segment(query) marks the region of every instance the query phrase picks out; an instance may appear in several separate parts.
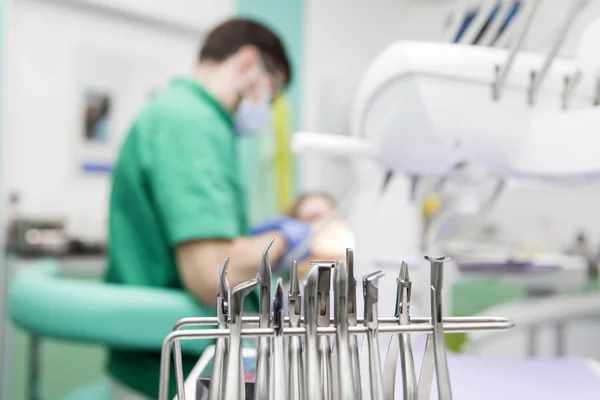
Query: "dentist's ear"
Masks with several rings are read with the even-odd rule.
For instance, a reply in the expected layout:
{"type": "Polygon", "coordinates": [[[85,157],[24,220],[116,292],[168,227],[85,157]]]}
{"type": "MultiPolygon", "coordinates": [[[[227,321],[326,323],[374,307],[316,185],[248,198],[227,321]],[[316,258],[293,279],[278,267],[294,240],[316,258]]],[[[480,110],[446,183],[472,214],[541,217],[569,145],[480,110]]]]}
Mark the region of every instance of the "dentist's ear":
{"type": "Polygon", "coordinates": [[[236,64],[238,68],[240,73],[244,73],[252,72],[253,69],[255,69],[261,56],[261,54],[258,48],[252,45],[244,45],[237,51],[233,57],[236,59],[236,64]]]}
{"type": "Polygon", "coordinates": [[[255,46],[249,45],[245,45],[238,50],[232,57],[239,78],[238,87],[238,91],[241,97],[249,97],[254,101],[256,96],[254,88],[256,87],[261,75],[260,70],[258,67],[261,56],[260,51],[255,46]]]}

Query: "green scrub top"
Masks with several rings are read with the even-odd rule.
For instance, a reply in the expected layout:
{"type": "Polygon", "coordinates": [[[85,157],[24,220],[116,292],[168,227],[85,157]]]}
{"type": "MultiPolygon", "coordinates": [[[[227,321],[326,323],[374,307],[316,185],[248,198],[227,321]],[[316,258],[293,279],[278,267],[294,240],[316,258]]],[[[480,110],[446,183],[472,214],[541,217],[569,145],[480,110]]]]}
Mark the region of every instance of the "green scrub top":
{"type": "MultiPolygon", "coordinates": [[[[202,239],[233,239],[249,232],[245,189],[238,166],[237,141],[230,112],[193,80],[178,79],[150,102],[137,118],[125,139],[114,170],[110,205],[109,238],[109,268],[105,281],[120,284],[157,287],[182,288],[176,267],[175,246],[186,241],[202,239]]],[[[110,348],[108,370],[115,379],[151,398],[156,398],[158,393],[160,352],[151,353],[110,348]]],[[[184,372],[188,373],[197,361],[197,357],[184,357],[184,372]]],[[[206,316],[216,316],[215,307],[204,307],[206,316]]],[[[249,299],[246,303],[249,309],[257,310],[257,302],[249,299]]],[[[176,393],[172,383],[171,396],[176,393]]]]}

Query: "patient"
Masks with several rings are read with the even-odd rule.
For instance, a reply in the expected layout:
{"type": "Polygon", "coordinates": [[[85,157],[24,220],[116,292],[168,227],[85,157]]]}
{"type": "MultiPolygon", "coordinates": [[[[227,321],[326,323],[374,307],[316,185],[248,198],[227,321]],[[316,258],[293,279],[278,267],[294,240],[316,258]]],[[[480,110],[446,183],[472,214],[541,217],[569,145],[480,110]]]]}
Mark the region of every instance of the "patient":
{"type": "Polygon", "coordinates": [[[321,192],[309,192],[299,196],[286,214],[260,224],[252,228],[252,234],[258,234],[269,231],[282,218],[294,218],[311,224],[315,233],[309,248],[308,254],[299,265],[300,276],[308,271],[310,260],[334,261],[344,259],[346,247],[354,247],[354,238],[351,230],[344,220],[332,217],[338,205],[331,195],[321,192]]]}
{"type": "Polygon", "coordinates": [[[337,203],[331,195],[323,192],[309,192],[298,197],[288,213],[288,216],[313,224],[314,228],[318,232],[313,239],[310,248],[310,255],[307,260],[299,263],[299,275],[304,276],[308,270],[309,266],[310,260],[335,260],[344,259],[346,247],[354,247],[354,239],[351,231],[347,224],[342,219],[334,219],[328,222],[327,221],[334,213],[337,206],[337,203]],[[327,224],[321,231],[320,227],[326,223],[327,224]]]}
{"type": "Polygon", "coordinates": [[[334,213],[337,206],[336,200],[330,195],[324,192],[309,192],[299,196],[294,203],[288,213],[289,216],[306,222],[315,223],[321,222],[334,213]]]}

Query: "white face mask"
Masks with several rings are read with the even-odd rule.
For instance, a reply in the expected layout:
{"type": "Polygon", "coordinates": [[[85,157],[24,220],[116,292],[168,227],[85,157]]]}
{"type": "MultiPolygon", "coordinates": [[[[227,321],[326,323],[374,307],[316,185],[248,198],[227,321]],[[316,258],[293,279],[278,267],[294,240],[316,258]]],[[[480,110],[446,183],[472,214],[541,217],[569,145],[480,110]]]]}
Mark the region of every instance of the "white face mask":
{"type": "MultiPolygon", "coordinates": [[[[271,102],[273,94],[270,89],[264,88],[258,101],[251,100],[248,95],[244,95],[235,113],[234,122],[236,130],[239,136],[248,136],[264,132],[271,127],[272,119],[272,106],[271,102]]],[[[268,75],[265,65],[261,60],[258,67],[261,74],[268,75]]]]}
{"type": "Polygon", "coordinates": [[[269,90],[265,89],[258,102],[254,102],[246,97],[243,98],[240,103],[236,112],[234,122],[236,130],[239,136],[248,136],[265,132],[265,131],[271,127],[272,119],[272,105],[271,103],[272,95],[269,90]]]}

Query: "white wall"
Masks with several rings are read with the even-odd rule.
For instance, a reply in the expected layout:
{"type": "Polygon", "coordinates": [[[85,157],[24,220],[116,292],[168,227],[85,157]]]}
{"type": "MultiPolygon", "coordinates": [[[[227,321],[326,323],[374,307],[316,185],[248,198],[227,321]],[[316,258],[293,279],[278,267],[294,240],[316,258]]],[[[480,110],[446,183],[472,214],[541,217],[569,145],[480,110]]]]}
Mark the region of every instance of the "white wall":
{"type": "MultiPolygon", "coordinates": [[[[525,48],[532,51],[547,52],[550,48],[553,42],[557,37],[560,26],[566,19],[567,14],[570,8],[574,5],[575,1],[553,0],[543,0],[524,45],[525,48]]],[[[575,20],[560,50],[560,54],[564,56],[575,56],[577,47],[582,34],[587,25],[596,18],[600,17],[600,1],[596,0],[591,0],[588,5],[575,20]]]]}
{"type": "Polygon", "coordinates": [[[48,0],[41,0],[74,5],[78,4],[94,6],[106,10],[114,10],[132,17],[151,20],[157,23],[167,23],[182,29],[193,31],[204,30],[217,21],[230,15],[235,7],[235,0],[221,0],[217,1],[207,0],[170,0],[166,2],[162,0],[48,0]]]}
{"type": "Polygon", "coordinates": [[[375,2],[366,2],[359,0],[308,0],[306,5],[305,54],[306,85],[304,89],[304,114],[302,118],[303,129],[322,129],[343,134],[347,128],[347,115],[351,101],[360,78],[374,57],[390,44],[399,40],[440,40],[443,32],[443,23],[454,2],[423,2],[411,0],[379,0],[375,2]]]}
{"type": "Polygon", "coordinates": [[[76,4],[91,2],[82,0],[13,0],[10,43],[8,108],[9,118],[3,145],[3,175],[4,193],[17,192],[21,195],[21,212],[29,216],[68,217],[71,228],[102,238],[109,191],[109,176],[84,176],[79,169],[80,161],[103,161],[113,159],[120,142],[135,114],[143,105],[151,91],[162,87],[175,75],[187,74],[192,70],[202,32],[224,16],[233,12],[233,0],[215,2],[190,0],[141,2],[136,0],[94,1],[103,6],[120,6],[126,14],[76,4]],[[81,144],[85,88],[96,88],[110,93],[113,99],[111,133],[116,138],[109,146],[85,147],[81,144]]]}

